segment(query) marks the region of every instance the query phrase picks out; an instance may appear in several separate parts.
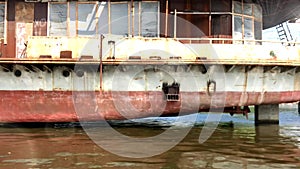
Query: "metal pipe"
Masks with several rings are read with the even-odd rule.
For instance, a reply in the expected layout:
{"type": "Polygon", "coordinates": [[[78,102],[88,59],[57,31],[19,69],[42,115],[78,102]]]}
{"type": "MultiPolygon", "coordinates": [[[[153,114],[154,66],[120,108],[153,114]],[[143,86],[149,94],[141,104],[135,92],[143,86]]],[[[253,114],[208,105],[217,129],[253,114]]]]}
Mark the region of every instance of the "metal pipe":
{"type": "Polygon", "coordinates": [[[96,5],[96,13],[95,11],[96,15],[96,35],[100,34],[99,27],[99,20],[100,14],[99,7],[99,3],[97,0],[96,5]]]}
{"type": "Polygon", "coordinates": [[[79,17],[78,12],[79,12],[78,9],[78,5],[80,4],[76,3],[76,15],[75,13],[76,17],[76,37],[77,37],[79,32],[78,27],[79,27],[78,18],[79,17]]]}
{"type": "Polygon", "coordinates": [[[165,37],[169,36],[168,35],[168,15],[169,11],[168,4],[168,0],[166,0],[166,7],[165,20],[165,37]]]}
{"type": "Polygon", "coordinates": [[[141,2],[139,2],[139,10],[138,19],[138,23],[139,31],[138,36],[141,36],[141,2]]]}
{"type": "Polygon", "coordinates": [[[177,26],[177,9],[175,9],[174,12],[174,38],[176,38],[177,26]]]}
{"type": "Polygon", "coordinates": [[[108,34],[111,34],[111,2],[112,1],[108,0],[108,34]]]}
{"type": "MultiPolygon", "coordinates": [[[[67,2],[67,35],[69,38],[70,34],[70,2],[67,2]]],[[[76,30],[78,30],[78,27],[76,27],[76,30]]],[[[78,20],[78,19],[79,18],[75,19],[78,20]]]]}
{"type": "Polygon", "coordinates": [[[102,92],[103,77],[103,62],[102,60],[103,56],[102,52],[103,48],[102,50],[103,46],[103,39],[104,37],[101,33],[100,38],[100,49],[99,53],[100,61],[100,68],[99,72],[100,76],[99,74],[100,78],[100,92],[102,92]]]}
{"type": "Polygon", "coordinates": [[[132,26],[131,24],[132,28],[132,33],[131,34],[133,38],[134,36],[134,19],[135,15],[134,12],[135,12],[134,8],[135,8],[133,0],[131,0],[131,6],[132,20],[132,26]]]}

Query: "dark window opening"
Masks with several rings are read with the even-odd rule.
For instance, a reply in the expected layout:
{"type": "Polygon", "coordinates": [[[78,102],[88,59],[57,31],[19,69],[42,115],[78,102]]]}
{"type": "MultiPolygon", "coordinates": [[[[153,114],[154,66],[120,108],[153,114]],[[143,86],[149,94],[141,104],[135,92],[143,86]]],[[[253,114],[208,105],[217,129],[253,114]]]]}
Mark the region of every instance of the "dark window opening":
{"type": "Polygon", "coordinates": [[[231,0],[211,0],[211,11],[214,12],[231,12],[232,8],[231,0]]]}
{"type": "Polygon", "coordinates": [[[232,22],[231,15],[213,15],[212,18],[212,30],[211,34],[214,35],[232,35],[232,22]]]}

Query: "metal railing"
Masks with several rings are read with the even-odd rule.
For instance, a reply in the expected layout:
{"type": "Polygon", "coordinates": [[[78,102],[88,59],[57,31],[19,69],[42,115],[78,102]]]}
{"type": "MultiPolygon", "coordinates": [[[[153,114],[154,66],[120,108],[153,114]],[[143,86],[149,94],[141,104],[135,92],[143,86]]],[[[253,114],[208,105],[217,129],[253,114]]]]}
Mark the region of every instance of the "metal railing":
{"type": "Polygon", "coordinates": [[[243,39],[225,38],[172,38],[175,40],[179,41],[183,43],[190,44],[212,44],[238,44],[253,45],[257,45],[274,44],[278,44],[288,46],[295,46],[300,45],[300,42],[286,42],[270,40],[261,40],[247,39],[243,39]]]}

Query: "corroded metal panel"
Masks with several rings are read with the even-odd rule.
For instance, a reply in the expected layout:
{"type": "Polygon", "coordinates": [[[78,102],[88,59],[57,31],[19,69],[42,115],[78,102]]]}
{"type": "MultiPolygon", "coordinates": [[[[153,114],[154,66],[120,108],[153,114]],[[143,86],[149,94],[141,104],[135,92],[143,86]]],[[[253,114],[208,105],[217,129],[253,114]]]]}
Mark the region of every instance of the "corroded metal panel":
{"type": "Polygon", "coordinates": [[[181,57],[187,60],[189,59],[194,61],[197,55],[193,50],[189,48],[189,46],[181,43],[175,39],[155,38],[144,38],[138,37],[130,38],[126,38],[118,36],[113,36],[111,37],[109,36],[103,39],[103,59],[105,60],[111,56],[113,51],[116,59],[129,59],[130,56],[141,56],[141,59],[148,59],[152,56],[159,56],[162,60],[164,59],[168,60],[172,57],[181,57]],[[111,45],[107,42],[113,41],[116,43],[113,45],[111,45]]]}
{"type": "Polygon", "coordinates": [[[292,102],[300,100],[300,93],[299,88],[295,82],[299,81],[298,75],[292,76],[296,71],[292,68],[287,70],[286,67],[240,66],[227,66],[217,65],[207,67],[207,72],[201,72],[201,66],[194,65],[190,68],[183,65],[166,65],[161,67],[152,65],[118,66],[110,66],[104,65],[103,76],[103,90],[99,92],[100,82],[99,72],[97,67],[92,68],[78,65],[73,69],[66,65],[50,67],[45,65],[41,66],[35,65],[15,65],[11,67],[7,65],[1,65],[0,75],[7,80],[0,81],[0,93],[2,97],[0,100],[0,122],[29,122],[76,121],[83,118],[88,120],[111,119],[122,119],[125,112],[127,118],[135,118],[162,115],[171,115],[176,114],[183,109],[185,113],[193,113],[199,111],[206,111],[212,107],[218,108],[227,107],[285,103],[292,102]],[[162,87],[164,83],[171,84],[175,82],[180,85],[178,100],[171,102],[167,101],[162,87]],[[77,114],[74,107],[81,105],[79,109],[92,109],[83,114],[77,114]],[[215,89],[209,89],[209,82],[214,82],[215,89]],[[224,73],[217,72],[223,69],[224,73]],[[182,103],[187,104],[182,108],[182,103]],[[20,112],[23,114],[15,115],[20,112]]]}
{"type": "MultiPolygon", "coordinates": [[[[284,61],[289,62],[300,60],[300,50],[299,46],[295,46],[279,47],[275,45],[253,45],[231,44],[184,44],[176,39],[154,38],[142,38],[138,37],[130,38],[126,38],[118,36],[105,36],[101,44],[100,43],[100,37],[29,37],[28,43],[27,56],[30,58],[37,58],[41,55],[50,55],[55,59],[59,58],[60,51],[68,50],[73,52],[73,58],[79,58],[84,55],[93,56],[94,59],[99,59],[100,46],[102,50],[103,61],[111,61],[111,58],[115,58],[115,61],[119,61],[123,62],[131,60],[131,57],[138,57],[142,60],[165,60],[170,63],[175,60],[171,58],[178,58],[182,61],[194,61],[198,58],[206,58],[203,60],[212,60],[216,62],[222,61],[231,64],[237,64],[241,61],[248,63],[261,63],[280,62],[284,61]]],[[[213,39],[208,39],[206,40],[210,41],[213,39]]]]}
{"type": "Polygon", "coordinates": [[[53,90],[60,91],[71,91],[73,86],[72,83],[73,82],[71,70],[67,67],[63,66],[59,66],[55,68],[53,72],[53,90]]]}
{"type": "Polygon", "coordinates": [[[51,76],[47,76],[47,74],[48,73],[37,70],[37,72],[33,72],[27,67],[20,65],[15,65],[11,68],[9,68],[1,66],[0,76],[4,79],[0,81],[1,89],[3,91],[25,90],[31,90],[35,91],[40,90],[49,90],[49,86],[51,89],[51,83],[45,83],[50,80],[51,80],[51,76]],[[21,73],[16,73],[16,71],[18,71],[21,73]]]}
{"type": "Polygon", "coordinates": [[[25,57],[26,57],[24,52],[25,46],[24,44],[27,43],[28,36],[30,36],[33,34],[33,30],[34,10],[34,5],[33,3],[17,2],[16,3],[15,10],[16,32],[16,57],[20,58],[25,57]]]}
{"type": "MultiPolygon", "coordinates": [[[[183,102],[166,102],[162,92],[105,92],[79,92],[75,93],[63,91],[17,91],[13,92],[5,91],[0,91],[2,97],[0,100],[0,122],[60,122],[84,120],[91,120],[89,121],[105,119],[107,120],[114,119],[124,119],[124,115],[128,118],[136,118],[152,116],[167,115],[172,115],[181,111],[183,102]],[[75,103],[76,110],[74,107],[75,103]]],[[[207,111],[211,105],[211,97],[205,93],[198,93],[182,92],[179,97],[184,98],[185,105],[184,110],[185,113],[193,113],[197,111],[207,111]],[[200,98],[199,100],[194,98],[200,98]]],[[[275,104],[271,99],[276,98],[281,102],[291,102],[294,100],[300,100],[300,91],[297,92],[269,92],[264,94],[253,92],[248,93],[248,100],[246,104],[247,105],[257,104],[258,98],[263,97],[262,104],[275,104]]],[[[241,92],[227,92],[225,100],[225,106],[229,107],[238,104],[241,96],[241,92]]],[[[216,93],[216,95],[224,95],[220,93],[216,93]]]]}
{"type": "Polygon", "coordinates": [[[42,55],[49,55],[53,57],[51,58],[58,59],[60,58],[60,52],[63,51],[72,51],[72,58],[80,58],[80,57],[85,55],[87,56],[91,56],[95,59],[99,58],[99,47],[100,39],[96,37],[95,38],[89,37],[55,37],[35,36],[31,36],[28,40],[27,53],[27,57],[30,58],[38,58],[42,55]]]}
{"type": "Polygon", "coordinates": [[[15,21],[18,22],[32,23],[34,19],[34,3],[17,2],[16,1],[15,8],[15,21]]]}

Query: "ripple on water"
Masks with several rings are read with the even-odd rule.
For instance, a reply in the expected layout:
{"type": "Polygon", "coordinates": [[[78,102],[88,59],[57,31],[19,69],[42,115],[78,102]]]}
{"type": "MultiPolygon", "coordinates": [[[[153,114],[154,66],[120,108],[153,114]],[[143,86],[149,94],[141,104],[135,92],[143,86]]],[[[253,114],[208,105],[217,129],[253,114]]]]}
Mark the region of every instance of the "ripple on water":
{"type": "Polygon", "coordinates": [[[103,156],[103,154],[97,153],[77,153],[63,152],[59,152],[61,153],[56,153],[55,156],[62,157],[77,156],[103,156]]]}
{"type": "Polygon", "coordinates": [[[212,167],[218,169],[222,169],[226,168],[237,169],[243,168],[243,164],[234,162],[226,161],[222,162],[216,162],[212,164],[212,167]]]}
{"type": "Polygon", "coordinates": [[[4,160],[1,162],[6,163],[26,163],[27,165],[34,166],[46,164],[51,164],[54,159],[50,158],[49,159],[45,158],[33,158],[29,159],[20,159],[4,160]]]}
{"type": "Polygon", "coordinates": [[[141,167],[142,165],[142,164],[130,162],[110,162],[105,165],[103,166],[105,167],[109,167],[113,168],[118,167],[141,167]]]}

